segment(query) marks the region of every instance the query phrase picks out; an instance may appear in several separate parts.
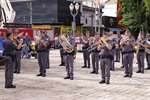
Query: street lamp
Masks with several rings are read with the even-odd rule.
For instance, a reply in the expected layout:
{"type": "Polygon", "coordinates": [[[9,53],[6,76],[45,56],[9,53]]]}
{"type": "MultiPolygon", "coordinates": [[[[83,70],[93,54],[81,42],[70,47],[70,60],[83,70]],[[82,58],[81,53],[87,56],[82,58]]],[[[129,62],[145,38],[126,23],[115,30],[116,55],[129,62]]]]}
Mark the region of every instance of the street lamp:
{"type": "Polygon", "coordinates": [[[79,9],[80,8],[78,3],[73,4],[72,2],[69,6],[70,12],[73,17],[72,27],[73,35],[74,37],[75,35],[76,29],[76,25],[75,18],[78,13],[79,9]]]}

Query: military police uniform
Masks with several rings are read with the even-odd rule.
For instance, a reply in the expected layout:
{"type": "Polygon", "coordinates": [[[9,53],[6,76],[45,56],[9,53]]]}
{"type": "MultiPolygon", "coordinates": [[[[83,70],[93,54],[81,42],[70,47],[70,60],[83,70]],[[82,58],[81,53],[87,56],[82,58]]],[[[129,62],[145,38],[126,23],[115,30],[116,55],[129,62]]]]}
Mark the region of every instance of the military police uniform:
{"type": "MultiPolygon", "coordinates": [[[[147,67],[145,70],[150,70],[150,54],[146,53],[146,55],[147,67]]],[[[150,34],[148,32],[147,34],[147,41],[150,42],[150,38],[149,40],[150,37],[150,34]]],[[[150,44],[149,43],[149,45],[150,45],[150,44]]],[[[149,47],[148,46],[148,48],[149,48],[149,47]]]]}
{"type": "Polygon", "coordinates": [[[113,58],[111,60],[111,66],[110,68],[113,72],[115,69],[114,58],[116,51],[115,45],[114,42],[116,42],[116,39],[114,38],[113,37],[111,41],[113,42],[113,46],[111,51],[113,55],[113,58]]]}
{"type": "Polygon", "coordinates": [[[121,45],[120,49],[122,61],[121,60],[122,65],[121,68],[124,68],[124,64],[123,57],[123,50],[121,45]]]}
{"type": "MultiPolygon", "coordinates": [[[[75,52],[74,49],[71,53],[66,51],[66,65],[65,63],[66,67],[67,75],[64,79],[68,79],[73,80],[73,75],[74,65],[73,64],[74,60],[74,56],[75,52]]],[[[72,44],[70,45],[75,47],[76,43],[75,44],[75,39],[71,38],[73,39],[68,39],[70,44],[72,44]]],[[[69,35],[73,35],[72,32],[68,32],[69,35]]]]}
{"type": "MultiPolygon", "coordinates": [[[[113,55],[112,51],[107,48],[105,43],[102,47],[101,45],[100,63],[101,72],[102,80],[98,83],[102,84],[103,83],[109,84],[110,78],[110,74],[111,60],[113,59],[113,55]]],[[[112,48],[113,46],[114,45],[112,40],[108,40],[107,42],[109,46],[110,45],[112,48]]],[[[103,34],[109,36],[109,33],[106,32],[103,34]]]]}
{"type": "MultiPolygon", "coordinates": [[[[92,63],[93,71],[92,70],[91,74],[98,74],[99,68],[99,53],[100,51],[96,48],[93,50],[92,51],[91,55],[92,59],[92,63]]],[[[91,45],[95,45],[99,40],[99,38],[95,40],[93,40],[91,45]]],[[[97,33],[96,35],[98,35],[97,33]]]]}
{"type": "MultiPolygon", "coordinates": [[[[47,66],[46,66],[48,70],[50,67],[50,61],[49,57],[50,51],[50,38],[46,33],[45,36],[48,42],[47,47],[47,66]]],[[[44,32],[47,33],[46,29],[44,32]]]]}
{"type": "Polygon", "coordinates": [[[120,62],[120,42],[122,38],[123,37],[120,36],[116,37],[116,45],[115,43],[116,47],[116,62],[120,62]]]}
{"type": "MultiPolygon", "coordinates": [[[[137,73],[144,73],[144,64],[145,52],[145,48],[143,46],[139,46],[139,49],[137,53],[137,59],[138,65],[138,69],[137,73]]],[[[138,38],[137,43],[138,46],[138,42],[139,42],[144,45],[147,45],[146,39],[142,38],[139,40],[138,38]]],[[[145,34],[141,32],[140,32],[139,34],[145,34]]]]}
{"type": "MultiPolygon", "coordinates": [[[[6,33],[6,37],[8,38],[4,38],[6,39],[2,42],[2,44],[4,48],[3,55],[4,55],[5,65],[5,88],[13,88],[17,87],[12,84],[13,82],[13,78],[14,68],[15,58],[16,60],[15,53],[15,49],[19,48],[18,47],[18,45],[8,37],[12,34],[12,31],[11,30],[7,30],[6,33]]],[[[21,47],[20,43],[19,46],[21,47]]]]}
{"type": "MultiPolygon", "coordinates": [[[[125,76],[123,77],[127,77],[131,78],[133,74],[133,64],[134,54],[135,50],[133,46],[130,44],[131,42],[135,44],[135,42],[136,42],[134,37],[130,36],[129,39],[129,41],[124,41],[124,44],[122,45],[123,53],[123,58],[125,70],[125,76]]],[[[128,30],[125,32],[130,33],[130,31],[128,30]]]]}
{"type": "MultiPolygon", "coordinates": [[[[21,69],[21,58],[22,48],[18,49],[17,48],[15,52],[16,54],[16,58],[15,65],[15,69],[14,73],[15,73],[19,74],[21,69]]],[[[21,37],[19,36],[16,37],[17,40],[15,41],[18,45],[19,44],[18,41],[20,41],[21,37]]],[[[19,33],[18,32],[18,30],[15,30],[15,34],[19,33]]]]}
{"type": "MultiPolygon", "coordinates": [[[[65,56],[64,52],[65,52],[62,46],[60,44],[59,49],[60,47],[60,52],[61,64],[58,66],[65,66],[65,56]]],[[[65,32],[65,31],[63,29],[62,34],[63,36],[65,32]]]]}
{"type": "Polygon", "coordinates": [[[89,39],[90,38],[86,37],[85,36],[84,41],[88,42],[88,43],[84,43],[83,47],[82,48],[83,52],[84,66],[81,68],[90,68],[90,53],[87,49],[89,46],[89,39]],[[88,65],[87,67],[87,63],[88,61],[88,65]]]}
{"type": "MultiPolygon", "coordinates": [[[[38,58],[39,68],[40,66],[39,71],[41,73],[36,76],[40,76],[45,77],[46,75],[47,59],[46,56],[47,58],[47,49],[48,41],[46,37],[42,37],[41,40],[42,42],[46,44],[46,47],[41,44],[43,43],[39,42],[38,45],[38,49],[36,50],[38,54],[38,58]]],[[[41,34],[44,34],[44,31],[41,31],[41,34]]]]}

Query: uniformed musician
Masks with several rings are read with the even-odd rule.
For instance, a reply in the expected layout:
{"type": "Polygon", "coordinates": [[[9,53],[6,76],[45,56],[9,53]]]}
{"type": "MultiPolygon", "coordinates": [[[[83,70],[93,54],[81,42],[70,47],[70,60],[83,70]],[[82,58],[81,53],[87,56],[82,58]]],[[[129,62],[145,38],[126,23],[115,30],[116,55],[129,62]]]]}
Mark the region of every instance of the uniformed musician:
{"type": "MultiPolygon", "coordinates": [[[[147,64],[147,68],[144,69],[146,70],[150,70],[150,54],[148,53],[146,53],[146,58],[147,64]]],[[[150,34],[148,33],[147,32],[146,39],[147,37],[147,42],[150,42],[150,34]]],[[[147,47],[150,48],[150,46],[147,47]]],[[[150,45],[150,44],[149,43],[149,45],[150,45]]]]}
{"type": "Polygon", "coordinates": [[[73,72],[74,68],[73,61],[74,63],[74,58],[75,50],[74,49],[76,45],[75,41],[73,37],[73,33],[71,31],[69,32],[68,33],[68,40],[71,45],[70,47],[62,48],[65,50],[66,54],[66,65],[65,63],[66,67],[67,75],[64,79],[68,79],[73,80],[74,79],[73,72]],[[66,51],[71,51],[69,50],[73,50],[72,52],[68,52],[66,51]]]}
{"type": "MultiPolygon", "coordinates": [[[[93,49],[91,54],[92,60],[92,64],[93,72],[92,70],[91,74],[98,74],[99,68],[99,53],[100,51],[96,48],[94,50],[93,49]]],[[[98,45],[99,43],[99,33],[95,33],[95,36],[93,40],[89,42],[90,47],[92,45],[98,45]]]]}
{"type": "MultiPolygon", "coordinates": [[[[60,44],[60,52],[61,64],[58,66],[65,66],[65,59],[64,50],[62,46],[60,44]]],[[[62,33],[62,35],[65,35],[65,30],[63,30],[62,33]]],[[[59,42],[59,37],[58,40],[59,42]]]]}
{"type": "Polygon", "coordinates": [[[114,36],[114,33],[111,29],[109,33],[111,35],[109,36],[113,38],[111,39],[113,42],[113,46],[111,52],[112,50],[113,55],[113,59],[111,61],[111,66],[110,70],[114,71],[115,69],[115,63],[114,65],[115,61],[114,63],[114,58],[116,50],[115,46],[116,44],[116,40],[114,36]]]}
{"type": "Polygon", "coordinates": [[[101,73],[102,79],[99,83],[101,84],[106,83],[106,84],[110,84],[110,73],[111,61],[113,58],[113,54],[111,50],[112,50],[113,46],[113,41],[111,40],[109,40],[109,34],[110,33],[106,32],[103,34],[104,40],[103,39],[104,44],[102,46],[98,46],[98,50],[101,50],[100,59],[100,63],[101,73]]]}
{"type": "MultiPolygon", "coordinates": [[[[21,69],[21,59],[22,47],[20,49],[16,49],[16,53],[15,51],[16,55],[15,68],[14,73],[19,74],[21,69]]],[[[15,40],[16,44],[19,44],[19,42],[21,38],[21,35],[23,34],[19,34],[17,28],[14,32],[14,42],[15,40]]]]}
{"type": "Polygon", "coordinates": [[[48,41],[46,37],[45,38],[45,34],[44,30],[41,30],[40,33],[40,37],[38,41],[39,42],[38,45],[38,49],[36,50],[38,54],[38,58],[39,70],[39,74],[36,75],[39,76],[45,77],[46,75],[47,60],[47,49],[48,41]]]}
{"type": "Polygon", "coordinates": [[[14,68],[15,58],[16,60],[15,53],[15,49],[20,49],[22,45],[23,41],[24,40],[20,40],[18,45],[12,40],[13,36],[13,34],[11,30],[7,30],[6,33],[6,37],[4,41],[3,40],[2,44],[4,48],[3,55],[4,55],[5,65],[5,88],[16,88],[15,84],[14,86],[13,83],[13,78],[14,68]]]}
{"type": "Polygon", "coordinates": [[[121,43],[120,41],[120,46],[122,46],[123,52],[123,57],[125,70],[125,74],[124,77],[127,77],[132,78],[133,72],[133,63],[135,48],[134,50],[135,44],[135,40],[133,36],[132,38],[130,31],[128,30],[126,30],[125,34],[125,38],[122,38],[121,43]]]}
{"type": "Polygon", "coordinates": [[[144,73],[144,67],[145,63],[144,65],[145,52],[145,48],[149,47],[148,46],[145,38],[144,37],[144,32],[141,31],[139,34],[139,36],[137,40],[137,44],[138,48],[137,55],[138,69],[137,73],[144,73]]]}
{"type": "Polygon", "coordinates": [[[50,67],[50,61],[49,57],[51,45],[50,47],[50,37],[48,36],[48,32],[45,30],[44,29],[45,36],[48,42],[47,47],[47,64],[46,68],[49,69],[50,67]]]}
{"type": "Polygon", "coordinates": [[[115,62],[120,62],[120,42],[122,38],[120,32],[117,32],[116,42],[115,47],[116,45],[116,58],[115,62]]]}
{"type": "Polygon", "coordinates": [[[84,66],[81,67],[84,68],[90,68],[90,52],[86,49],[89,47],[90,33],[88,30],[86,33],[86,35],[83,39],[83,37],[81,37],[83,44],[84,44],[82,48],[83,52],[84,66]],[[88,62],[88,66],[87,64],[88,62]]]}

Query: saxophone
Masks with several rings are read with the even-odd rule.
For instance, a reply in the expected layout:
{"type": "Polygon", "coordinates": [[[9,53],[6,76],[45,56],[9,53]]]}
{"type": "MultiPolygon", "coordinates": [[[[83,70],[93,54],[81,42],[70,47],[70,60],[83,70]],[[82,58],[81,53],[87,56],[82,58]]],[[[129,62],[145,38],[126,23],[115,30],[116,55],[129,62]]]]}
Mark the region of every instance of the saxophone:
{"type": "MultiPolygon", "coordinates": [[[[139,51],[140,45],[138,44],[134,47],[136,51],[137,54],[139,51]]],[[[142,40],[141,39],[138,35],[137,43],[138,43],[142,40]]]]}

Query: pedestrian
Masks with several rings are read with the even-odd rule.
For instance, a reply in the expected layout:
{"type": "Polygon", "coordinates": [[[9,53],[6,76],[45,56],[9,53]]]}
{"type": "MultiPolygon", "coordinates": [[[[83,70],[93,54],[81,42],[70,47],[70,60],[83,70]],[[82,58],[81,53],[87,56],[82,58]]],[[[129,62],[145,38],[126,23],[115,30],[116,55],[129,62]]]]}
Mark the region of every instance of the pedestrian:
{"type": "Polygon", "coordinates": [[[134,50],[135,45],[135,41],[136,42],[134,37],[132,37],[130,31],[128,30],[126,30],[125,34],[125,38],[121,38],[123,39],[121,40],[120,45],[122,46],[123,50],[123,58],[125,70],[125,74],[124,77],[127,77],[132,78],[133,72],[133,63],[135,48],[134,50]]]}
{"type": "Polygon", "coordinates": [[[26,58],[29,56],[26,54],[28,54],[30,41],[31,41],[29,36],[27,32],[26,32],[24,37],[23,38],[23,43],[24,47],[23,50],[22,57],[23,59],[25,54],[26,58]]]}
{"type": "Polygon", "coordinates": [[[13,83],[13,77],[14,69],[15,57],[16,59],[15,54],[15,49],[20,49],[22,45],[23,41],[24,40],[20,40],[18,45],[12,40],[11,39],[13,38],[13,34],[11,30],[7,30],[6,33],[6,37],[4,41],[3,40],[2,44],[4,48],[3,55],[4,55],[5,65],[5,88],[16,88],[15,84],[14,86],[13,83]]]}
{"type": "Polygon", "coordinates": [[[39,74],[36,75],[39,76],[45,77],[46,75],[47,60],[47,49],[48,41],[46,37],[45,38],[45,34],[44,30],[41,30],[40,33],[40,37],[37,50],[36,50],[38,54],[38,58],[39,70],[39,74]]]}
{"type": "Polygon", "coordinates": [[[112,40],[109,40],[109,33],[107,32],[106,31],[103,35],[104,40],[103,41],[104,44],[103,45],[99,45],[98,48],[98,50],[101,50],[100,58],[100,62],[101,74],[102,79],[99,83],[101,84],[106,83],[106,84],[110,84],[110,73],[111,61],[113,58],[113,54],[111,50],[112,50],[113,46],[114,45],[112,40]]]}
{"type": "Polygon", "coordinates": [[[74,51],[76,45],[75,40],[73,37],[73,34],[70,30],[68,33],[68,40],[71,45],[70,47],[65,47],[64,49],[66,53],[66,66],[67,76],[63,79],[68,79],[73,80],[74,78],[74,74],[73,73],[74,69],[74,65],[73,64],[74,60],[75,50],[74,51]],[[70,50],[74,50],[72,52],[67,52],[70,50]]]}

